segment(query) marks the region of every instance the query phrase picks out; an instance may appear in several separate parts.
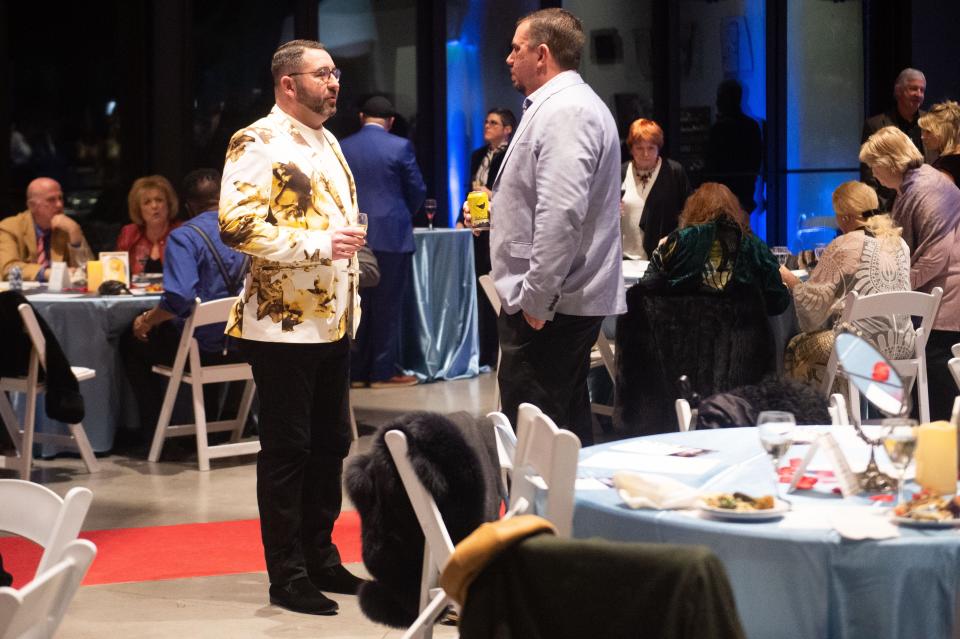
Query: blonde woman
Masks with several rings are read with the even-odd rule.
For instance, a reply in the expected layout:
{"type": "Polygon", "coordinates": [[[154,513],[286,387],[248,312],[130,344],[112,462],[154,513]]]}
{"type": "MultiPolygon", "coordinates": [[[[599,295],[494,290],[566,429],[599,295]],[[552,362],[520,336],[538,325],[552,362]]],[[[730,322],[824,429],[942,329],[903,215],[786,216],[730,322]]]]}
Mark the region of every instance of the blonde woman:
{"type": "MultiPolygon", "coordinates": [[[[874,190],[862,182],[850,181],[840,185],[833,193],[833,202],[838,226],[843,233],[827,246],[807,282],[802,283],[788,270],[781,266],[781,277],[792,293],[802,333],[794,337],[788,345],[784,362],[787,376],[807,382],[819,389],[822,383],[827,362],[833,347],[837,324],[843,310],[844,299],[849,292],[855,291],[861,296],[879,293],[910,290],[910,251],[889,215],[877,212],[878,198],[874,190]]],[[[913,356],[915,333],[909,316],[890,316],[864,319],[856,322],[858,328],[889,359],[902,359],[913,356]]],[[[846,388],[835,383],[834,389],[846,388]]]]}
{"type": "Polygon", "coordinates": [[[170,231],[177,227],[178,201],[174,188],[166,178],[160,175],[152,175],[138,178],[133,184],[128,195],[128,210],[131,223],[124,226],[121,230],[116,243],[116,251],[128,251],[130,271],[134,276],[143,273],[162,273],[165,244],[170,231]]]}
{"type": "Polygon", "coordinates": [[[939,170],[955,184],[960,185],[960,105],[954,101],[948,101],[936,104],[927,112],[919,118],[923,143],[926,149],[939,153],[939,158],[931,165],[939,170]]]}
{"type": "Polygon", "coordinates": [[[911,285],[913,289],[928,293],[935,287],[943,288],[943,299],[925,348],[927,363],[931,418],[948,420],[957,388],[948,371],[947,363],[951,356],[951,345],[960,342],[960,232],[960,189],[939,171],[923,163],[923,157],[907,136],[894,127],[887,127],[872,135],[861,148],[860,160],[871,167],[882,184],[899,191],[892,212],[893,220],[903,228],[903,237],[911,251],[911,285]]]}

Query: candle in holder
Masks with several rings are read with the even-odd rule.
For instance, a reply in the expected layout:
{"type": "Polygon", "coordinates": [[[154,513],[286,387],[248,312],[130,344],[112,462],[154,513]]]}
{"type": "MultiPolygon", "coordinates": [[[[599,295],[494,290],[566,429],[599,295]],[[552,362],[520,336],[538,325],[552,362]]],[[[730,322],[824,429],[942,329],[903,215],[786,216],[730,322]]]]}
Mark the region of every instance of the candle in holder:
{"type": "Polygon", "coordinates": [[[87,290],[91,292],[96,292],[102,282],[102,265],[100,261],[88,261],[86,265],[87,271],[87,290]]]}
{"type": "Polygon", "coordinates": [[[938,421],[919,426],[917,439],[916,460],[916,481],[920,486],[934,494],[944,495],[957,493],[958,460],[957,455],[957,430],[955,426],[945,421],[938,421]]]}

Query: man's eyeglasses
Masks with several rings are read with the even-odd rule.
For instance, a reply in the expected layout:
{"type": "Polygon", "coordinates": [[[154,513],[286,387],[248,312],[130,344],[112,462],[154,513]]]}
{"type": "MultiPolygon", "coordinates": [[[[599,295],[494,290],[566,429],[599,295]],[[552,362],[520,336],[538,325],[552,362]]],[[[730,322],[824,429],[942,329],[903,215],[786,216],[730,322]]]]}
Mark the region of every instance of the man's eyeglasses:
{"type": "Polygon", "coordinates": [[[502,122],[490,119],[486,119],[484,123],[485,125],[498,126],[502,126],[502,122]]]}
{"type": "Polygon", "coordinates": [[[315,79],[323,83],[329,83],[331,76],[338,81],[340,80],[342,72],[339,68],[331,68],[323,67],[315,71],[310,71],[290,73],[285,74],[289,76],[306,75],[310,75],[315,79]]]}

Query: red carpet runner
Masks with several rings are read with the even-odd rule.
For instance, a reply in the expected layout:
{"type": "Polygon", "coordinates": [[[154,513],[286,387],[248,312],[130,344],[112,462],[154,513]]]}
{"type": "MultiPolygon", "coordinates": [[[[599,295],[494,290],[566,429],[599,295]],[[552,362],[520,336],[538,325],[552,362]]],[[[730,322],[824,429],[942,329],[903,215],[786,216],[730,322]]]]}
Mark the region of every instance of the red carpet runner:
{"type": "MultiPolygon", "coordinates": [[[[147,581],[265,571],[258,519],[247,520],[91,531],[82,532],[80,537],[93,541],[98,549],[97,555],[82,584],[87,585],[147,581]]],[[[21,538],[0,538],[0,551],[5,569],[15,576],[14,587],[20,587],[32,579],[41,554],[40,547],[21,538]]],[[[339,549],[343,563],[361,562],[360,523],[356,511],[344,511],[336,523],[332,537],[339,549]]]]}

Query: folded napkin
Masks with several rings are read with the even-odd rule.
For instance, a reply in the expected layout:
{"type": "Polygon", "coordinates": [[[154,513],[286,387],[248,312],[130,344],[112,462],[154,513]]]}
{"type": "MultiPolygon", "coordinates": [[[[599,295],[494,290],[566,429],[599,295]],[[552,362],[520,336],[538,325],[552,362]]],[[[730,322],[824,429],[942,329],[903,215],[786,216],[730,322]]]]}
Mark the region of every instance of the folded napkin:
{"type": "Polygon", "coordinates": [[[628,506],[635,509],[645,508],[660,509],[676,509],[693,507],[699,497],[699,491],[677,480],[663,476],[624,471],[620,471],[614,475],[613,480],[619,495],[628,506]]]}
{"type": "Polygon", "coordinates": [[[873,508],[844,508],[832,513],[830,517],[831,526],[844,538],[853,540],[876,539],[875,540],[899,537],[900,532],[897,526],[889,520],[887,509],[880,510],[873,508]]]}

